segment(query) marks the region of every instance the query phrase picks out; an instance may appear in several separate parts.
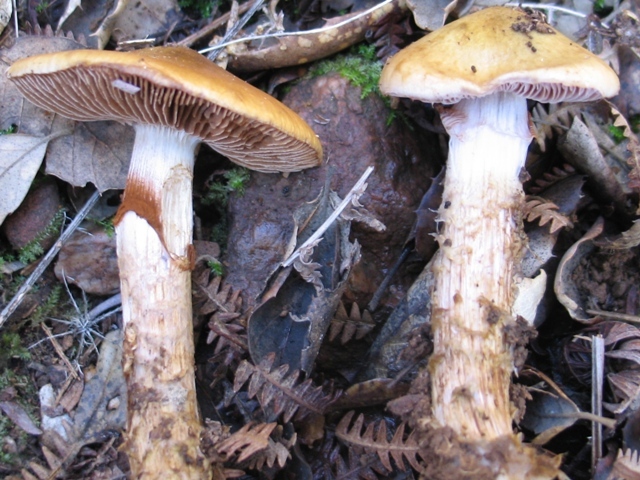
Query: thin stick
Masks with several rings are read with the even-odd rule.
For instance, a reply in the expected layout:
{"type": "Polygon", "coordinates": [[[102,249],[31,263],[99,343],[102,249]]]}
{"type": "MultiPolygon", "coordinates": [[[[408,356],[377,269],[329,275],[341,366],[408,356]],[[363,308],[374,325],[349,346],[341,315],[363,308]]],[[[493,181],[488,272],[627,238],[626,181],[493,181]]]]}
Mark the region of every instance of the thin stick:
{"type": "MultiPolygon", "coordinates": [[[[603,335],[597,335],[592,338],[592,377],[591,408],[592,414],[602,417],[602,397],[604,378],[604,371],[605,349],[603,335]]],[[[592,473],[595,473],[595,466],[602,456],[602,424],[595,421],[592,424],[592,473]]]]}
{"type": "MultiPolygon", "coordinates": [[[[214,20],[199,31],[177,42],[177,45],[189,47],[204,37],[210,34],[228,22],[231,12],[227,12],[214,20]]],[[[242,14],[250,8],[252,2],[248,1],[238,6],[238,13],[242,14]]]]}
{"type": "Polygon", "coordinates": [[[199,53],[204,54],[213,50],[225,48],[230,45],[245,42],[273,38],[292,36],[302,36],[310,34],[316,34],[325,32],[346,25],[379,9],[392,2],[394,0],[384,0],[384,1],[367,10],[364,11],[359,14],[341,22],[315,29],[293,32],[279,32],[268,34],[241,38],[216,45],[199,51],[199,53]]]}
{"type": "Polygon", "coordinates": [[[30,290],[59,252],[63,245],[67,241],[97,202],[100,197],[100,192],[96,191],[87,201],[83,207],[59,238],[54,245],[45,255],[32,273],[22,285],[16,294],[3,310],[0,314],[0,328],[4,324],[9,317],[14,312],[24,299],[26,295],[30,290]]]}
{"type": "Polygon", "coordinates": [[[318,241],[327,229],[337,218],[353,199],[353,197],[361,193],[366,181],[373,171],[373,167],[369,166],[347,195],[320,227],[299,247],[282,263],[282,267],[289,267],[298,258],[303,250],[318,241]]]}
{"type": "Polygon", "coordinates": [[[213,62],[224,48],[225,43],[234,38],[237,34],[248,22],[251,18],[264,4],[264,0],[256,0],[246,13],[226,32],[219,45],[214,46],[213,48],[208,50],[207,58],[213,62]]]}
{"type": "Polygon", "coordinates": [[[78,374],[65,354],[56,338],[52,333],[50,328],[43,323],[42,322],[41,327],[53,345],[54,349],[60,358],[67,367],[72,377],[76,380],[80,380],[78,374]]]}
{"type": "Polygon", "coordinates": [[[595,315],[607,318],[612,318],[632,323],[640,323],[640,316],[633,315],[617,312],[610,312],[601,310],[591,309],[587,309],[586,312],[590,315],[595,315]]]}

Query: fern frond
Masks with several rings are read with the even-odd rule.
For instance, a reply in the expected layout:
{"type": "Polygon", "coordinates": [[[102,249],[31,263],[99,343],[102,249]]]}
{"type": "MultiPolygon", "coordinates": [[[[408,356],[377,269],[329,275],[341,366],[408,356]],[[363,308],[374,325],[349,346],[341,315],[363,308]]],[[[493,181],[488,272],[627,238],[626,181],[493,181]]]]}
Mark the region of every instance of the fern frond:
{"type": "Polygon", "coordinates": [[[640,452],[632,449],[628,449],[625,451],[619,450],[618,454],[607,480],[640,480],[640,452]]]}
{"type": "Polygon", "coordinates": [[[574,116],[579,115],[583,107],[580,104],[572,103],[558,105],[548,105],[548,111],[542,104],[538,104],[533,108],[532,115],[532,119],[535,132],[534,133],[536,141],[541,151],[545,153],[547,141],[552,140],[558,131],[567,131],[570,127],[574,116]]]}
{"type": "Polygon", "coordinates": [[[364,416],[360,414],[350,429],[349,425],[355,412],[351,411],[343,417],[336,428],[336,436],[341,440],[348,443],[353,447],[362,449],[368,452],[376,452],[386,470],[392,471],[391,459],[392,457],[397,467],[403,471],[407,470],[404,459],[419,473],[425,469],[419,462],[420,450],[416,437],[412,431],[405,440],[405,422],[399,425],[391,440],[388,439],[386,423],[383,421],[378,423],[377,432],[375,422],[368,424],[363,435],[362,430],[364,423],[364,416]]]}
{"type": "Polygon", "coordinates": [[[362,314],[357,303],[353,303],[351,309],[350,314],[348,314],[344,305],[341,301],[335,315],[331,322],[329,329],[329,339],[332,343],[339,336],[341,345],[345,344],[354,338],[358,340],[367,335],[376,326],[368,310],[364,310],[362,314]]]}
{"type": "Polygon", "coordinates": [[[310,378],[299,383],[300,371],[296,370],[288,374],[289,366],[285,364],[274,368],[275,354],[269,354],[257,367],[245,360],[236,369],[233,390],[237,392],[248,382],[247,393],[249,398],[256,397],[265,412],[270,413],[276,418],[282,415],[285,423],[294,418],[299,421],[312,414],[323,415],[329,405],[335,401],[339,393],[325,394],[320,386],[315,386],[310,378]]]}
{"type": "Polygon", "coordinates": [[[629,187],[636,191],[640,190],[640,141],[631,128],[626,118],[609,102],[611,113],[614,118],[613,126],[622,128],[624,137],[628,140],[627,149],[630,154],[627,163],[631,168],[631,170],[628,175],[629,177],[629,187]]]}
{"type": "Polygon", "coordinates": [[[217,445],[217,449],[220,454],[223,454],[228,458],[236,457],[234,463],[240,463],[246,460],[258,452],[262,451],[268,447],[268,440],[271,433],[277,425],[277,423],[263,423],[257,424],[250,422],[245,425],[239,430],[217,445]]]}
{"type": "Polygon", "coordinates": [[[554,203],[547,200],[541,197],[533,196],[529,196],[525,204],[523,216],[527,221],[531,222],[538,220],[538,225],[543,226],[550,222],[550,232],[554,233],[564,227],[572,227],[573,225],[570,219],[558,211],[559,207],[554,203]]]}

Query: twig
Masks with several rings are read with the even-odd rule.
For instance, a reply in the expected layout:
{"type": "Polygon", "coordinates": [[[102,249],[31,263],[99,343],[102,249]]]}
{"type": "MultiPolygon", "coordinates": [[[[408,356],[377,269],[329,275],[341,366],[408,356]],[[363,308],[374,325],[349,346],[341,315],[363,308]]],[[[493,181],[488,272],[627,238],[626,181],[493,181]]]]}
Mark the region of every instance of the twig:
{"type": "Polygon", "coordinates": [[[616,312],[610,312],[601,310],[591,309],[587,309],[586,313],[590,315],[595,315],[607,318],[612,318],[632,323],[640,323],[640,316],[633,315],[616,312]]]}
{"type": "Polygon", "coordinates": [[[208,54],[207,56],[209,60],[214,61],[222,50],[224,49],[225,43],[234,38],[237,34],[246,24],[251,18],[264,4],[264,0],[256,0],[246,13],[227,31],[219,44],[208,50],[208,54]]]}
{"type": "Polygon", "coordinates": [[[60,358],[67,367],[72,377],[76,380],[81,380],[78,374],[65,354],[56,338],[52,333],[50,328],[43,323],[42,322],[41,327],[54,347],[54,349],[60,358]]]}
{"type": "Polygon", "coordinates": [[[336,24],[333,24],[319,28],[302,31],[292,32],[278,32],[262,35],[245,37],[229,41],[199,51],[199,53],[204,54],[213,50],[225,48],[230,45],[244,42],[274,38],[293,36],[301,36],[326,32],[343,26],[353,22],[391,3],[394,0],[384,0],[384,1],[367,10],[336,24]]]}
{"type": "Polygon", "coordinates": [[[0,314],[0,328],[4,324],[9,317],[17,308],[21,303],[26,295],[56,256],[64,244],[74,232],[100,198],[100,192],[96,191],[87,201],[67,228],[61,235],[52,248],[47,252],[33,272],[25,281],[16,294],[3,310],[0,314]]]}
{"type": "MultiPolygon", "coordinates": [[[[592,413],[597,416],[602,416],[602,397],[604,377],[605,345],[602,335],[595,335],[592,340],[592,381],[591,404],[592,413]]],[[[602,424],[594,421],[592,424],[592,471],[595,472],[596,465],[602,456],[602,424]]]]}
{"type": "MultiPolygon", "coordinates": [[[[189,47],[204,37],[210,34],[229,21],[231,12],[226,12],[226,13],[217,18],[197,32],[177,42],[177,45],[189,47]]],[[[242,14],[250,8],[252,2],[248,1],[238,6],[238,13],[242,14]]]]}
{"type": "Polygon", "coordinates": [[[552,12],[559,12],[575,16],[581,18],[586,18],[587,15],[569,8],[556,5],[549,4],[531,3],[523,3],[509,2],[505,6],[514,7],[527,8],[535,10],[542,10],[552,12]]]}
{"type": "Polygon", "coordinates": [[[363,187],[366,188],[365,183],[368,178],[374,170],[373,166],[368,166],[364,173],[345,197],[332,213],[318,229],[299,247],[281,264],[284,268],[292,265],[295,260],[300,257],[301,253],[302,252],[311,245],[318,241],[327,229],[338,217],[347,206],[351,203],[355,196],[361,194],[363,187]]]}

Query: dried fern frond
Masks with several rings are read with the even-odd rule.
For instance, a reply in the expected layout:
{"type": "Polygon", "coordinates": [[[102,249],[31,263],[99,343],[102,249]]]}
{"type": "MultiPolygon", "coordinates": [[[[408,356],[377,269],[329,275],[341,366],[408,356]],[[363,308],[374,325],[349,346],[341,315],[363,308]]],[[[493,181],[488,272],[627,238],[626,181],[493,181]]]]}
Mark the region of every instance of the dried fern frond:
{"type": "Polygon", "coordinates": [[[34,460],[27,463],[30,470],[24,469],[20,472],[24,480],[50,480],[56,478],[66,478],[70,476],[74,478],[89,478],[91,473],[99,466],[103,467],[112,462],[116,454],[113,445],[116,437],[112,437],[97,449],[84,447],[82,442],[75,442],[69,443],[56,432],[48,431],[43,438],[43,443],[48,444],[40,446],[47,465],[45,466],[34,460]]]}
{"type": "Polygon", "coordinates": [[[237,393],[248,380],[247,394],[249,398],[257,397],[264,411],[276,418],[282,415],[285,423],[292,419],[301,420],[312,414],[323,415],[329,405],[335,401],[340,393],[325,394],[320,386],[315,386],[310,378],[299,383],[300,371],[296,370],[288,374],[289,366],[284,365],[274,368],[275,354],[269,354],[257,367],[246,360],[240,363],[235,373],[233,389],[237,393]]]}
{"type": "Polygon", "coordinates": [[[619,450],[618,455],[614,463],[611,471],[606,480],[640,480],[640,453],[636,450],[628,449],[625,451],[619,450]]]}
{"type": "Polygon", "coordinates": [[[200,279],[196,279],[196,284],[200,289],[194,301],[199,306],[193,309],[200,315],[211,315],[207,325],[210,330],[207,337],[207,345],[216,342],[214,353],[218,354],[224,349],[229,347],[243,352],[247,352],[246,327],[245,319],[241,318],[242,300],[239,290],[234,292],[229,284],[222,285],[221,277],[215,276],[210,282],[208,272],[204,272],[200,279]]]}
{"type": "Polygon", "coordinates": [[[290,451],[296,443],[297,437],[295,432],[290,439],[283,438],[283,427],[279,424],[268,439],[268,444],[267,448],[251,456],[246,463],[249,469],[261,471],[266,467],[271,468],[275,466],[282,468],[285,466],[286,462],[291,456],[290,451]]]}
{"type": "Polygon", "coordinates": [[[314,478],[340,480],[378,480],[382,478],[388,478],[390,473],[382,464],[376,453],[357,453],[354,448],[346,447],[342,442],[338,442],[333,431],[327,430],[321,444],[313,449],[316,453],[310,459],[310,466],[314,474],[314,478]]]}
{"type": "Polygon", "coordinates": [[[331,322],[329,329],[329,339],[332,343],[339,336],[342,346],[355,337],[356,340],[361,339],[371,331],[376,326],[368,310],[361,312],[359,306],[355,303],[352,304],[350,314],[348,314],[344,305],[341,301],[335,315],[331,322]]]}
{"type": "Polygon", "coordinates": [[[405,459],[416,471],[420,472],[424,470],[418,459],[420,455],[420,448],[413,432],[405,439],[405,422],[399,425],[391,440],[388,439],[386,423],[383,421],[378,423],[377,432],[375,422],[368,424],[364,433],[361,433],[364,422],[364,416],[360,414],[350,429],[349,425],[355,412],[351,411],[343,417],[336,428],[336,436],[341,440],[348,443],[353,447],[361,449],[367,452],[375,452],[386,469],[392,471],[391,459],[392,457],[397,467],[403,471],[406,471],[405,459]]]}
{"type": "Polygon", "coordinates": [[[271,433],[277,425],[277,423],[263,423],[257,424],[250,422],[244,426],[239,430],[221,442],[217,444],[217,449],[219,453],[225,455],[228,460],[235,457],[234,463],[241,463],[262,450],[268,448],[268,440],[271,433]]]}
{"type": "Polygon", "coordinates": [[[610,103],[608,103],[610,107],[612,116],[614,117],[613,126],[622,128],[624,137],[628,140],[627,149],[630,154],[627,163],[631,168],[631,170],[628,175],[629,177],[629,187],[636,191],[640,191],[640,141],[631,128],[626,118],[610,103]]]}
{"type": "Polygon", "coordinates": [[[538,219],[538,225],[543,226],[550,222],[550,232],[554,233],[562,228],[567,227],[571,228],[573,225],[570,219],[558,211],[559,207],[554,203],[548,201],[542,197],[534,196],[529,196],[525,204],[523,212],[523,216],[528,222],[532,222],[538,219]]]}
{"type": "Polygon", "coordinates": [[[25,27],[25,31],[28,35],[49,37],[53,37],[66,38],[77,42],[86,47],[87,43],[84,34],[79,34],[77,38],[75,36],[73,32],[69,31],[65,33],[61,30],[54,31],[51,25],[47,24],[44,28],[37,24],[33,26],[28,22],[26,22],[25,27]]]}
{"type": "Polygon", "coordinates": [[[548,106],[548,110],[541,104],[535,105],[532,112],[532,118],[534,129],[534,133],[537,144],[542,152],[546,152],[546,145],[547,141],[553,139],[555,135],[558,131],[567,131],[570,127],[574,116],[579,115],[583,107],[578,104],[572,103],[558,105],[552,104],[548,106]]]}
{"type": "Polygon", "coordinates": [[[544,172],[541,178],[536,179],[533,186],[529,187],[529,192],[533,194],[537,194],[552,186],[554,184],[576,173],[575,168],[569,164],[564,164],[560,167],[553,167],[550,172],[544,172]]]}

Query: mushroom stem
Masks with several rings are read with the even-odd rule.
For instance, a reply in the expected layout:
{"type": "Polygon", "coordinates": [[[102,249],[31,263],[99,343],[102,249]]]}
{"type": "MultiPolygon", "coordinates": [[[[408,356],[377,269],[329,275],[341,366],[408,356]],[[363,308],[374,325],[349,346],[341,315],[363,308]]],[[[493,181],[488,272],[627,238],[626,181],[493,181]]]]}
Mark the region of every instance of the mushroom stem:
{"type": "Polygon", "coordinates": [[[528,126],[526,99],[511,93],[496,93],[479,99],[465,100],[442,111],[442,121],[450,135],[450,148],[442,204],[439,210],[439,220],[445,224],[438,236],[440,250],[434,265],[434,292],[432,300],[432,327],[434,339],[434,352],[429,366],[432,377],[432,410],[436,426],[450,426],[465,441],[492,440],[505,435],[512,435],[512,410],[509,397],[510,376],[514,368],[511,347],[505,340],[505,327],[513,322],[514,280],[519,268],[523,240],[520,214],[524,196],[519,176],[531,138],[528,126]]]}
{"type": "Polygon", "coordinates": [[[199,449],[201,426],[195,392],[194,345],[191,300],[190,256],[192,233],[192,176],[195,150],[198,140],[191,135],[166,127],[141,125],[136,127],[136,136],[123,203],[116,218],[117,248],[120,272],[124,328],[124,369],[128,390],[128,411],[126,439],[123,449],[129,457],[133,478],[144,479],[174,478],[189,479],[209,478],[209,465],[199,449]]]}

